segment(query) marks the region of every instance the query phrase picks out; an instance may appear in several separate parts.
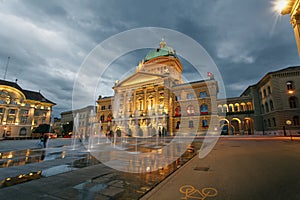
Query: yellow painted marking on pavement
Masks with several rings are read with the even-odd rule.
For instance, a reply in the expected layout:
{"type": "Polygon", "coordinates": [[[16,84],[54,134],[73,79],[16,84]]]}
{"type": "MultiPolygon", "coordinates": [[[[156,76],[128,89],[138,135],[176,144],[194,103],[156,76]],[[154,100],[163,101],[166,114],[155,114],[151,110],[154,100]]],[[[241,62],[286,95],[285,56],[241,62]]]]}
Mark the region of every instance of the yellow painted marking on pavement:
{"type": "Polygon", "coordinates": [[[201,191],[190,185],[185,185],[181,187],[180,187],[179,191],[185,195],[186,196],[181,198],[181,199],[186,200],[193,199],[197,199],[204,200],[208,197],[216,197],[218,195],[218,191],[214,188],[210,187],[206,188],[203,188],[201,191]]]}

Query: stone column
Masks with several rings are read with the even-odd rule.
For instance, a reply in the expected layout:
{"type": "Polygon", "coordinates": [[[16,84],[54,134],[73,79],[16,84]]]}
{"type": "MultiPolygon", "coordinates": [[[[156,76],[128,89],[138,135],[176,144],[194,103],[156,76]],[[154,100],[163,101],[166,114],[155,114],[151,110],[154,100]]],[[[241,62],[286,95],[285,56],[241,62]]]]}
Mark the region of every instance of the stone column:
{"type": "Polygon", "coordinates": [[[15,118],[16,116],[15,121],[15,123],[21,124],[20,123],[19,115],[20,109],[18,108],[17,107],[16,112],[15,118]]]}
{"type": "Polygon", "coordinates": [[[300,14],[298,13],[291,16],[291,23],[293,27],[296,40],[296,41],[298,48],[298,53],[300,57],[300,14]]]}
{"type": "Polygon", "coordinates": [[[155,89],[155,103],[154,101],[155,108],[155,112],[157,115],[158,111],[159,103],[158,101],[159,95],[158,90],[158,86],[155,86],[154,91],[155,89]]]}
{"type": "Polygon", "coordinates": [[[8,110],[10,108],[4,108],[4,110],[3,121],[2,119],[3,122],[7,122],[8,110]]]}
{"type": "Polygon", "coordinates": [[[143,111],[145,114],[148,108],[147,107],[147,88],[145,88],[143,89],[144,95],[144,100],[143,104],[144,108],[143,106],[143,111]]]}

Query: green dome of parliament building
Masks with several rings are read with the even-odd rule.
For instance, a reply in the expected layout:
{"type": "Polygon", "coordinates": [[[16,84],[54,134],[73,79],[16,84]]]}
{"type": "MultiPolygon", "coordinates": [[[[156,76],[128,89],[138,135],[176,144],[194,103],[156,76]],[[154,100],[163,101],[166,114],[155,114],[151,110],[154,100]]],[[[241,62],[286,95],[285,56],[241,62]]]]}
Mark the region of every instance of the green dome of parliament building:
{"type": "Polygon", "coordinates": [[[146,55],[145,60],[146,61],[148,61],[154,58],[160,57],[163,56],[172,56],[176,58],[177,58],[177,56],[175,50],[168,46],[166,46],[166,43],[163,39],[160,43],[160,47],[154,50],[152,50],[146,55]]]}

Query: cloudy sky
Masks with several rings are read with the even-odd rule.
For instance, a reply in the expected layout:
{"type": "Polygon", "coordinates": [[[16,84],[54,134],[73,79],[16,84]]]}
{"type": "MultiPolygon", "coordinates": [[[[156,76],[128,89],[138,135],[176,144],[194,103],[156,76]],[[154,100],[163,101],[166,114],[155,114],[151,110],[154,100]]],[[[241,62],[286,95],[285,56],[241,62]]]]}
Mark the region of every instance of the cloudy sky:
{"type": "MultiPolygon", "coordinates": [[[[2,80],[6,67],[7,57],[11,57],[6,76],[6,80],[13,81],[18,78],[18,83],[22,88],[35,91],[40,91],[46,98],[58,104],[53,108],[54,116],[59,117],[60,112],[72,109],[72,98],[74,82],[85,59],[97,45],[114,35],[131,29],[145,27],[160,27],[178,31],[190,37],[202,45],[216,64],[221,74],[225,85],[227,96],[231,97],[238,96],[250,85],[258,82],[266,73],[293,65],[299,65],[299,59],[293,31],[290,25],[288,16],[280,16],[272,9],[274,0],[212,0],[208,1],[200,0],[191,1],[119,0],[106,1],[102,0],[89,1],[83,0],[51,0],[47,1],[33,0],[0,0],[0,75],[2,80]]],[[[121,75],[129,74],[150,49],[143,49],[120,57],[106,71],[105,77],[113,80],[121,75]]],[[[183,73],[189,78],[190,70],[187,66],[183,73]]],[[[108,88],[103,95],[112,95],[112,90],[108,88]]],[[[174,49],[180,48],[168,43],[174,49]]]]}

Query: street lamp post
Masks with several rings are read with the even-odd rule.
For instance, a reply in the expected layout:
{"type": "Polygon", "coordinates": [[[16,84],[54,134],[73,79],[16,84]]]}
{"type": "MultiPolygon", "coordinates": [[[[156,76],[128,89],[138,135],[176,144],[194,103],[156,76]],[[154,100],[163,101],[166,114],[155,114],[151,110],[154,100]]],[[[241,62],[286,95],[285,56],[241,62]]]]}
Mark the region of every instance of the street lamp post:
{"type": "MultiPolygon", "coordinates": [[[[286,125],[290,126],[292,123],[292,121],[290,120],[286,120],[286,125]]],[[[292,138],[291,129],[290,131],[290,138],[292,142],[292,138]]]]}

